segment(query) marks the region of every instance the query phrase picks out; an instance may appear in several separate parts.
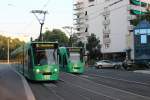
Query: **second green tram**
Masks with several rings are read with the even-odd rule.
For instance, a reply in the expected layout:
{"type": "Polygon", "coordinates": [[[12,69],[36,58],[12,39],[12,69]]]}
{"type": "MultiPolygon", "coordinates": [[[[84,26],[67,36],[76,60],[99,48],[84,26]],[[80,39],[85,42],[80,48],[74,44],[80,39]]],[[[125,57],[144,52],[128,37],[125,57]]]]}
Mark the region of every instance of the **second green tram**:
{"type": "Polygon", "coordinates": [[[80,74],[84,72],[85,63],[83,57],[84,53],[84,49],[79,47],[60,47],[58,51],[59,59],[60,70],[65,71],[71,73],[80,73],[80,74]]]}
{"type": "Polygon", "coordinates": [[[18,71],[24,75],[26,77],[31,80],[38,81],[55,81],[59,79],[59,68],[57,56],[58,43],[56,42],[32,42],[28,44],[26,44],[15,50],[12,54],[12,56],[16,59],[18,63],[17,64],[17,71],[18,71]]]}

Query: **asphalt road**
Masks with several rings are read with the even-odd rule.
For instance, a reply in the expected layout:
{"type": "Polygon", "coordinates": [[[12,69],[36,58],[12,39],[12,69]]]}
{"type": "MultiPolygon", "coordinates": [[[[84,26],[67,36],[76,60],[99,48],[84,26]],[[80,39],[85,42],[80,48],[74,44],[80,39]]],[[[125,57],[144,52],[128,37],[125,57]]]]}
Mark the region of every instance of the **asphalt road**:
{"type": "Polygon", "coordinates": [[[35,83],[29,82],[29,83],[36,99],[37,100],[150,100],[150,76],[146,74],[142,74],[125,71],[121,71],[112,69],[103,69],[97,70],[93,68],[88,68],[84,74],[80,75],[69,74],[67,73],[61,72],[60,77],[61,77],[59,81],[55,82],[43,82],[39,83],[33,82],[35,83]]]}

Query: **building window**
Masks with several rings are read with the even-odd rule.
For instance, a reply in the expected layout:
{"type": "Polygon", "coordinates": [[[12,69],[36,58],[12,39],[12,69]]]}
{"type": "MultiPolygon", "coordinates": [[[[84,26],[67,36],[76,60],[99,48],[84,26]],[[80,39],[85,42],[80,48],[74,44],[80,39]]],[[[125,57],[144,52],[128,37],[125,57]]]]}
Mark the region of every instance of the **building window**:
{"type": "Polygon", "coordinates": [[[104,19],[107,20],[107,18],[108,17],[104,16],[104,19]]]}
{"type": "Polygon", "coordinates": [[[87,11],[85,11],[85,17],[87,15],[87,11]]]}
{"type": "Polygon", "coordinates": [[[106,43],[105,46],[106,49],[110,47],[110,44],[106,43]]]}
{"type": "Polygon", "coordinates": [[[109,38],[109,34],[104,34],[104,38],[109,38]]]}
{"type": "Polygon", "coordinates": [[[90,2],[94,2],[96,0],[87,0],[90,2]]]}
{"type": "Polygon", "coordinates": [[[77,28],[77,31],[80,31],[80,28],[77,28]]]}
{"type": "Polygon", "coordinates": [[[146,44],[147,42],[147,35],[141,35],[141,44],[146,44]]]}
{"type": "Polygon", "coordinates": [[[85,32],[88,32],[88,28],[87,29],[86,27],[85,32]]]}

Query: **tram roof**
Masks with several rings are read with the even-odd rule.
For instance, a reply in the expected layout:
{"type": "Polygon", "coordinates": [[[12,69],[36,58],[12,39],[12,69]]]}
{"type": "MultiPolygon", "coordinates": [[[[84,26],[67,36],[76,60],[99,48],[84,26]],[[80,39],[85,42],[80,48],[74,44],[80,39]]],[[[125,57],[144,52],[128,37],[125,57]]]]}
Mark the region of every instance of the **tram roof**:
{"type": "Polygon", "coordinates": [[[40,41],[33,41],[31,42],[30,43],[30,44],[37,43],[42,43],[40,44],[45,43],[49,43],[54,44],[58,44],[58,42],[48,42],[42,41],[44,42],[40,41]]]}

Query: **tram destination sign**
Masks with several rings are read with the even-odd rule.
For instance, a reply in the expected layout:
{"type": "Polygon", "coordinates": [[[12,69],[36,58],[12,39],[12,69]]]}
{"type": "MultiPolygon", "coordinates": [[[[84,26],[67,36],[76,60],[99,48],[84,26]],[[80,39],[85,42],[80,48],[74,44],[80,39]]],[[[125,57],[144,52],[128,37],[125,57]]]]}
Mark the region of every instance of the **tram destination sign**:
{"type": "Polygon", "coordinates": [[[80,52],[81,48],[68,48],[69,52],[80,52]]]}
{"type": "Polygon", "coordinates": [[[40,42],[40,44],[36,44],[35,47],[39,49],[51,49],[55,48],[55,44],[45,43],[41,44],[40,42]]]}

